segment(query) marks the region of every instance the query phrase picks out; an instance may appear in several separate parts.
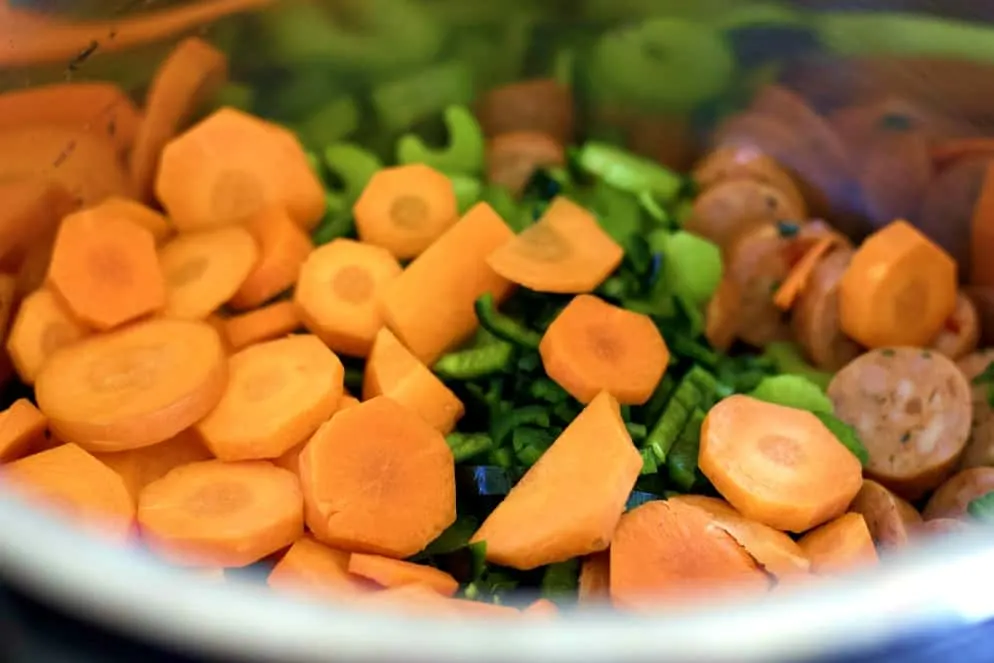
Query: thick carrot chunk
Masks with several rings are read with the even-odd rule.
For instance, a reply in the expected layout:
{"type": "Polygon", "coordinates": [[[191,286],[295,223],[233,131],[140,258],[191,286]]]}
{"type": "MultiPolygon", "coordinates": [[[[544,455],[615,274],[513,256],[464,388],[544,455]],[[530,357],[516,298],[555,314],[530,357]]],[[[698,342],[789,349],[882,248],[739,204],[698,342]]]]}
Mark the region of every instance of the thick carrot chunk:
{"type": "Polygon", "coordinates": [[[149,484],[161,478],[177,467],[191,463],[208,460],[212,457],[200,438],[192,429],[187,429],[167,441],[140,448],[117,452],[94,454],[96,458],[118,473],[123,479],[136,504],[141,491],[149,484]]]}
{"type": "Polygon", "coordinates": [[[818,575],[833,575],[847,572],[859,567],[876,563],[878,558],[876,549],[869,530],[863,516],[858,513],[846,513],[838,518],[806,534],[799,542],[800,547],[810,559],[812,572],[818,575]]]}
{"type": "Polygon", "coordinates": [[[348,570],[350,557],[350,553],[332,548],[318,542],[310,536],[304,536],[296,541],[272,570],[267,581],[269,586],[277,590],[323,596],[363,590],[363,586],[348,570]]]}
{"type": "Polygon", "coordinates": [[[16,460],[26,455],[36,448],[41,442],[47,427],[47,419],[29,400],[22,398],[17,400],[8,408],[0,413],[0,463],[5,463],[16,460]]]}
{"type": "Polygon", "coordinates": [[[230,303],[235,308],[243,310],[258,306],[270,300],[296,284],[302,265],[314,248],[310,238],[290,217],[282,208],[270,208],[252,218],[246,226],[254,237],[259,247],[260,255],[252,270],[241,284],[230,303]]]}
{"type": "Polygon", "coordinates": [[[91,331],[73,316],[62,301],[48,288],[42,288],[27,296],[22,302],[14,319],[6,345],[10,357],[22,381],[27,384],[34,384],[35,379],[48,358],[57,350],[72,344],[88,335],[91,331]]]}
{"type": "Polygon", "coordinates": [[[432,567],[376,555],[357,553],[350,555],[348,566],[349,573],[372,581],[387,588],[416,584],[423,584],[446,596],[453,596],[459,587],[458,582],[449,574],[432,567]]]}
{"type": "Polygon", "coordinates": [[[228,318],[221,322],[229,346],[236,351],[254,344],[275,339],[295,331],[301,327],[301,321],[296,307],[292,301],[280,301],[246,313],[228,318]]]}

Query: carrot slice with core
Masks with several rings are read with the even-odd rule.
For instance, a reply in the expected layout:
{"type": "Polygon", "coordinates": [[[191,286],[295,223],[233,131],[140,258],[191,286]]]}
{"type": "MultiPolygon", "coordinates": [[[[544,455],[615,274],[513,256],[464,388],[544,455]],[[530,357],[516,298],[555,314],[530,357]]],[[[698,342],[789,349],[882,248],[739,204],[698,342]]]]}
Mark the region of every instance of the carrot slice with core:
{"type": "Polygon", "coordinates": [[[349,573],[372,581],[386,588],[417,584],[428,586],[444,596],[453,596],[460,585],[451,575],[433,567],[371,554],[354,553],[350,557],[348,565],[349,573]]]}
{"type": "Polygon", "coordinates": [[[91,331],[76,319],[58,297],[49,288],[42,288],[27,296],[22,302],[14,319],[6,344],[7,350],[19,376],[26,385],[34,384],[36,377],[47,360],[56,350],[71,345],[87,336],[91,331]]]}
{"type": "MultiPolygon", "coordinates": [[[[300,455],[308,440],[305,441],[293,447],[277,458],[272,461],[277,465],[291,471],[300,477],[300,455]]],[[[349,408],[354,407],[360,404],[359,400],[345,392],[340,400],[336,413],[349,408]]]]}
{"type": "Polygon", "coordinates": [[[863,516],[858,513],[847,513],[834,520],[808,533],[798,541],[799,545],[811,561],[812,572],[819,575],[833,575],[850,571],[859,566],[876,563],[878,558],[872,537],[863,516]]]}
{"type": "Polygon", "coordinates": [[[301,327],[301,320],[295,305],[292,301],[281,301],[244,314],[225,319],[221,324],[230,347],[236,351],[257,343],[272,340],[291,333],[301,327]]]}
{"type": "Polygon", "coordinates": [[[15,401],[7,409],[0,412],[0,463],[5,463],[16,460],[26,455],[42,441],[47,425],[47,419],[29,400],[22,398],[15,401]]]}
{"type": "Polygon", "coordinates": [[[151,445],[169,439],[205,416],[220,400],[227,382],[227,361],[219,335],[206,323],[159,319],[141,323],[116,331],[85,339],[54,354],[46,363],[37,377],[35,391],[39,407],[49,418],[52,431],[61,438],[93,451],[117,451],[151,445]]]}
{"type": "Polygon", "coordinates": [[[118,452],[94,454],[96,458],[118,473],[123,479],[136,504],[140,493],[147,485],[161,478],[177,467],[191,463],[209,460],[211,456],[200,438],[191,428],[166,441],[146,447],[118,452]]]}
{"type": "Polygon", "coordinates": [[[325,546],[309,536],[304,536],[296,541],[272,570],[266,583],[273,589],[321,595],[333,595],[365,589],[348,570],[350,553],[325,546]]]}
{"type": "Polygon", "coordinates": [[[288,289],[297,281],[301,266],[314,248],[310,238],[290,217],[283,209],[271,208],[251,219],[247,225],[259,246],[260,254],[258,262],[238,289],[230,303],[235,308],[243,310],[261,305],[288,289]]]}
{"type": "Polygon", "coordinates": [[[299,482],[292,473],[263,461],[231,463],[211,460],[181,466],[148,485],[140,494],[137,517],[143,538],[151,550],[171,562],[185,565],[230,568],[244,567],[290,545],[303,535],[303,505],[299,482]]]}

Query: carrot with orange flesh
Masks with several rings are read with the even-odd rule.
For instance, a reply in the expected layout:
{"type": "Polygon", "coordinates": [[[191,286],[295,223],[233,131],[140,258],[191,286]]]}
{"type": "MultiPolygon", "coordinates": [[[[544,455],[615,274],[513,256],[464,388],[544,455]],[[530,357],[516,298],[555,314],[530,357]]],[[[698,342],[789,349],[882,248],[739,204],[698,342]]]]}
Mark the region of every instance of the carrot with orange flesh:
{"type": "Polygon", "coordinates": [[[358,236],[362,241],[385,249],[398,259],[409,259],[418,256],[456,222],[459,218],[457,201],[451,180],[443,174],[424,164],[409,164],[382,169],[371,178],[353,206],[353,212],[358,236]]]}
{"type": "Polygon", "coordinates": [[[326,205],[322,184],[312,169],[302,146],[287,130],[232,108],[222,108],[171,141],[162,151],[155,187],[156,196],[180,232],[246,222],[270,207],[282,207],[301,226],[310,229],[324,216],[326,205]]]}
{"type": "Polygon", "coordinates": [[[648,502],[622,515],[614,534],[610,551],[611,565],[610,592],[613,603],[618,607],[631,609],[650,608],[662,601],[683,601],[712,597],[719,592],[763,593],[769,589],[769,579],[749,554],[724,530],[715,526],[708,512],[691,505],[668,500],[648,502]]]}
{"type": "Polygon", "coordinates": [[[774,304],[782,310],[789,310],[806,287],[807,283],[818,264],[836,247],[846,241],[839,236],[832,233],[817,239],[813,245],[808,249],[782,282],[773,297],[774,304]]]}
{"type": "Polygon", "coordinates": [[[938,333],[955,308],[957,295],[957,264],[947,253],[906,221],[895,221],[868,237],[855,253],[839,284],[839,311],[842,330],[851,338],[870,349],[894,346],[926,347],[938,333]]]}
{"type": "Polygon", "coordinates": [[[578,585],[578,599],[581,604],[589,604],[600,603],[608,600],[610,596],[610,551],[604,551],[585,556],[582,561],[578,585]]]}
{"type": "Polygon", "coordinates": [[[236,351],[243,349],[251,345],[275,339],[295,331],[301,327],[301,320],[296,305],[290,301],[280,301],[246,313],[225,319],[221,324],[230,347],[236,351]]]}
{"type": "Polygon", "coordinates": [[[514,236],[510,229],[489,205],[481,202],[469,210],[458,223],[409,265],[401,274],[385,287],[380,299],[384,317],[389,328],[417,358],[430,366],[443,354],[471,336],[479,326],[473,303],[482,295],[491,292],[497,305],[509,295],[513,287],[511,283],[494,272],[486,263],[487,256],[514,236]]]}
{"type": "Polygon", "coordinates": [[[19,459],[29,453],[38,446],[45,433],[47,425],[47,419],[29,400],[22,398],[15,401],[6,409],[0,412],[0,463],[8,463],[19,459]]]}
{"type": "Polygon", "coordinates": [[[265,303],[289,288],[297,281],[302,265],[311,253],[314,247],[309,237],[290,217],[284,209],[270,208],[252,218],[246,226],[255,238],[260,250],[259,259],[230,301],[232,307],[242,310],[253,308],[265,303]]]}
{"type": "Polygon", "coordinates": [[[556,617],[559,613],[559,608],[552,600],[541,598],[534,601],[522,611],[523,615],[534,617],[556,617]]]}
{"type": "Polygon", "coordinates": [[[93,451],[111,452],[149,446],[171,438],[200,420],[219,403],[228,382],[227,358],[217,331],[205,323],[162,319],[154,319],[115,331],[90,337],[52,354],[35,380],[35,393],[39,407],[49,418],[50,428],[55,435],[93,451]]]}
{"type": "Polygon", "coordinates": [[[454,458],[442,435],[414,413],[386,397],[377,397],[337,413],[321,427],[304,447],[299,459],[307,525],[318,539],[332,546],[355,552],[368,552],[396,558],[406,558],[420,551],[454,522],[456,516],[455,497],[454,458]]]}
{"type": "Polygon", "coordinates": [[[486,152],[487,182],[503,186],[515,195],[520,195],[536,170],[545,167],[564,166],[566,159],[564,146],[545,133],[530,131],[516,131],[497,135],[488,142],[486,152]]]}
{"type": "Polygon", "coordinates": [[[600,226],[594,216],[584,208],[563,197],[556,197],[538,221],[488,255],[487,264],[498,274],[512,282],[540,292],[575,294],[593,291],[621,262],[625,251],[600,226]]]}
{"type": "Polygon", "coordinates": [[[834,575],[851,571],[862,566],[877,563],[878,557],[874,543],[862,514],[850,512],[845,514],[826,524],[805,534],[798,543],[810,560],[812,572],[818,575],[834,575]]]}
{"type": "Polygon", "coordinates": [[[204,319],[232,298],[256,265],[260,252],[251,233],[241,226],[230,226],[209,230],[182,234],[171,240],[159,251],[158,258],[166,285],[166,301],[162,312],[166,317],[193,320],[204,319]]]}
{"type": "Polygon", "coordinates": [[[389,330],[384,328],[379,331],[365,365],[362,396],[365,401],[378,396],[386,396],[415,412],[431,425],[445,435],[451,432],[464,413],[463,403],[430,369],[419,361],[389,330]]]}
{"type": "Polygon", "coordinates": [[[9,326],[11,322],[16,304],[16,277],[12,275],[0,273],[0,338],[6,337],[9,326]]]}
{"type": "Polygon", "coordinates": [[[994,287],[994,261],[990,260],[991,252],[994,248],[994,167],[988,165],[984,176],[979,194],[975,203],[971,220],[970,249],[970,272],[969,277],[971,285],[982,287],[994,287]]]}
{"type": "Polygon", "coordinates": [[[44,286],[47,279],[56,237],[56,232],[54,231],[50,234],[42,237],[27,249],[16,274],[16,292],[18,297],[22,298],[44,286]]]}
{"type": "Polygon", "coordinates": [[[366,588],[348,570],[351,553],[328,547],[306,535],[294,542],[282,558],[273,568],[268,577],[267,584],[274,589],[323,596],[362,591],[366,588]]]}
{"type": "Polygon", "coordinates": [[[721,401],[710,410],[701,428],[699,466],[721,495],[744,516],[779,530],[803,532],[842,514],[860,489],[862,481],[862,468],[858,459],[810,412],[765,402],[743,395],[733,395],[721,401]]]}
{"type": "Polygon", "coordinates": [[[303,535],[303,502],[298,480],[292,473],[263,461],[225,463],[215,459],[181,466],[146,486],[140,493],[137,516],[143,540],[151,550],[170,562],[183,565],[234,568],[247,566],[290,545],[303,535]]]}
{"type": "Polygon", "coordinates": [[[142,227],[151,232],[157,245],[160,245],[170,238],[174,231],[172,225],[167,218],[160,213],[139,202],[117,196],[106,199],[96,206],[104,213],[126,219],[142,227]]]}
{"type": "Polygon", "coordinates": [[[122,479],[113,471],[77,445],[65,444],[52,449],[28,456],[0,468],[0,478],[12,490],[34,503],[51,508],[58,514],[116,542],[125,542],[131,534],[135,515],[135,508],[122,479]]]}
{"type": "Polygon", "coordinates": [[[21,302],[6,341],[6,348],[20,378],[25,384],[32,385],[48,358],[57,350],[77,342],[90,334],[90,330],[73,316],[62,301],[49,288],[42,288],[29,295],[21,302]]]}
{"type": "Polygon", "coordinates": [[[415,584],[423,584],[445,596],[453,596],[459,588],[459,582],[449,574],[436,568],[378,555],[352,553],[348,563],[348,573],[370,580],[383,587],[389,588],[415,584]]]}
{"type": "Polygon", "coordinates": [[[642,458],[632,442],[621,416],[618,402],[607,392],[600,392],[572,422],[487,518],[471,540],[486,542],[486,559],[491,562],[524,570],[602,551],[608,547],[628,496],[642,468],[642,458]],[[535,513],[550,513],[554,509],[558,516],[554,519],[535,519],[535,513]]]}
{"type": "Polygon", "coordinates": [[[23,178],[0,183],[0,269],[11,272],[19,269],[31,247],[47,238],[53,237],[62,218],[77,208],[78,204],[63,186],[50,180],[38,178],[23,178]]]}
{"type": "Polygon", "coordinates": [[[107,453],[94,453],[95,457],[120,475],[136,504],[142,490],[149,484],[163,477],[177,467],[196,462],[209,460],[212,456],[196,433],[190,428],[166,441],[149,446],[124,451],[107,453]]]}
{"type": "Polygon", "coordinates": [[[972,158],[994,156],[994,139],[987,137],[969,137],[965,138],[957,138],[937,143],[931,147],[931,157],[936,170],[940,170],[958,161],[972,158]]]}
{"type": "Polygon", "coordinates": [[[166,303],[166,285],[155,251],[155,239],[149,231],[123,218],[103,214],[98,208],[72,214],[64,219],[57,234],[48,273],[48,282],[56,293],[60,295],[74,315],[83,322],[99,330],[108,330],[162,309],[166,303]]]}
{"type": "Polygon", "coordinates": [[[422,584],[411,584],[374,592],[363,598],[363,605],[392,609],[403,612],[435,617],[488,619],[495,618],[503,619],[520,617],[521,612],[514,607],[489,603],[445,597],[430,587],[422,584]]]}
{"type": "Polygon", "coordinates": [[[228,73],[227,58],[223,53],[198,37],[189,37],[178,44],[154,74],[145,99],[145,114],[139,126],[130,160],[130,173],[133,191],[142,200],[151,199],[160,155],[166,145],[226,81],[228,73]]]}
{"type": "MultiPolygon", "coordinates": [[[[288,470],[299,476],[300,474],[300,455],[308,440],[303,441],[272,461],[278,466],[288,470]]],[[[359,405],[360,401],[346,392],[340,399],[336,413],[349,408],[359,405]]]]}
{"type": "Polygon", "coordinates": [[[612,305],[592,295],[575,296],[549,326],[541,340],[539,350],[545,371],[551,379],[582,403],[589,403],[600,391],[607,391],[622,404],[636,405],[645,403],[652,395],[666,370],[670,355],[662,335],[649,316],[612,305]]]}

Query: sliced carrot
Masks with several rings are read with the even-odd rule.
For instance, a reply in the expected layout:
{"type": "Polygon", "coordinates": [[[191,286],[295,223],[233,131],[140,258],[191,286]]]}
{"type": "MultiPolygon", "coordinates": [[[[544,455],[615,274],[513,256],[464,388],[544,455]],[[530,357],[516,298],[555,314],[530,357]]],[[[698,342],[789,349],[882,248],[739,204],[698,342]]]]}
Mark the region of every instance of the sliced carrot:
{"type": "Polygon", "coordinates": [[[553,617],[559,615],[559,608],[552,600],[541,598],[534,601],[522,611],[524,615],[535,617],[553,617]]]}
{"type": "Polygon", "coordinates": [[[270,208],[250,220],[246,226],[255,238],[260,250],[259,260],[231,299],[231,306],[242,310],[256,307],[270,300],[292,286],[297,280],[302,266],[314,247],[309,237],[290,217],[282,208],[270,208]]]}
{"type": "Polygon", "coordinates": [[[19,299],[24,297],[38,289],[43,287],[47,278],[56,236],[54,230],[51,234],[44,236],[30,246],[25,253],[16,275],[16,293],[19,299]]]}
{"type": "Polygon", "coordinates": [[[722,496],[744,516],[780,530],[803,532],[842,514],[860,489],[862,481],[862,467],[856,457],[810,412],[765,402],[742,395],[734,395],[721,401],[710,410],[701,429],[699,464],[701,470],[722,496]]]}
{"type": "Polygon", "coordinates": [[[47,360],[55,351],[79,341],[89,334],[90,330],[76,319],[58,297],[49,288],[42,288],[27,296],[21,303],[13,322],[6,343],[7,350],[19,376],[25,384],[31,385],[47,360]]]}
{"type": "Polygon", "coordinates": [[[325,546],[306,534],[294,543],[269,574],[267,583],[273,589],[321,595],[332,595],[363,590],[363,586],[348,572],[350,553],[325,546]]]}
{"type": "Polygon", "coordinates": [[[49,418],[51,431],[59,437],[93,451],[119,451],[152,445],[169,439],[201,419],[217,405],[227,385],[227,360],[218,333],[206,323],[155,319],[112,332],[87,338],[63,349],[50,357],[36,378],[35,393],[39,407],[49,418]]]}
{"type": "Polygon", "coordinates": [[[355,553],[350,556],[348,564],[349,573],[370,580],[383,587],[389,588],[415,584],[423,584],[446,596],[453,596],[459,587],[458,581],[449,574],[436,568],[377,555],[355,553]]]}
{"type": "Polygon", "coordinates": [[[621,418],[618,402],[607,392],[600,392],[567,428],[484,522],[471,540],[486,542],[486,557],[491,562],[524,570],[605,550],[611,542],[612,534],[624,509],[626,500],[641,470],[642,460],[629,435],[621,418]],[[557,518],[537,518],[536,513],[557,513],[557,518]]]}
{"type": "Polygon", "coordinates": [[[938,333],[955,309],[957,294],[957,264],[949,255],[906,221],[895,221],[867,238],[856,252],[839,285],[839,311],[842,330],[854,340],[871,349],[892,346],[926,347],[938,333]]]}
{"type": "Polygon", "coordinates": [[[604,602],[610,598],[610,551],[604,551],[585,556],[582,561],[578,589],[578,599],[581,604],[594,604],[604,602]]]}
{"type": "Polygon", "coordinates": [[[516,195],[520,195],[536,170],[544,167],[563,166],[566,159],[563,145],[547,134],[531,131],[516,131],[497,135],[488,142],[486,153],[487,180],[491,183],[501,185],[516,195]]]}
{"type": "Polygon", "coordinates": [[[93,454],[101,461],[120,475],[136,504],[140,493],[147,485],[161,478],[177,467],[191,463],[209,460],[211,456],[198,435],[190,428],[166,441],[145,447],[118,452],[93,454]]]}
{"type": "Polygon", "coordinates": [[[769,580],[750,555],[726,531],[713,526],[711,517],[706,511],[690,505],[667,500],[648,502],[624,514],[615,532],[610,551],[611,565],[610,589],[613,602],[618,607],[637,609],[650,607],[663,601],[697,599],[723,592],[761,592],[769,589],[769,580]]]}
{"type": "MultiPolygon", "coordinates": [[[[305,441],[293,447],[272,461],[278,466],[291,471],[300,477],[300,454],[307,443],[307,439],[305,441]]],[[[337,408],[336,413],[349,408],[354,407],[360,404],[359,400],[345,392],[340,400],[337,408]]]]}
{"type": "Polygon", "coordinates": [[[165,280],[156,255],[154,238],[149,231],[125,219],[111,215],[104,216],[100,210],[92,209],[72,214],[65,218],[58,231],[49,267],[48,282],[63,299],[75,316],[85,323],[101,330],[106,330],[162,309],[166,302],[165,280]]]}
{"type": "Polygon", "coordinates": [[[428,367],[423,364],[406,348],[397,339],[389,330],[384,328],[379,331],[365,366],[362,397],[365,401],[378,396],[386,396],[412,410],[444,435],[450,433],[464,413],[463,403],[428,367]]]}
{"type": "Polygon", "coordinates": [[[12,318],[16,303],[16,277],[12,275],[0,273],[0,338],[5,338],[12,318]]]}
{"type": "Polygon", "coordinates": [[[815,242],[792,268],[788,275],[782,282],[774,295],[773,300],[777,307],[783,310],[790,310],[798,296],[803,292],[812,273],[826,255],[845,241],[842,237],[833,233],[818,238],[815,242]]]}
{"type": "Polygon", "coordinates": [[[799,545],[811,561],[812,572],[818,575],[833,575],[850,571],[864,565],[876,563],[878,558],[875,546],[863,516],[858,513],[847,513],[824,525],[808,533],[799,540],[799,545]]]}
{"type": "Polygon", "coordinates": [[[745,518],[724,500],[700,495],[683,495],[669,499],[670,503],[688,504],[704,511],[711,517],[714,524],[726,532],[768,572],[778,578],[807,573],[811,565],[801,548],[786,534],[756,521],[745,518]]]}
{"type": "Polygon", "coordinates": [[[488,619],[495,618],[503,619],[520,617],[521,612],[514,607],[485,602],[450,598],[443,596],[430,587],[422,584],[412,584],[373,592],[364,599],[364,604],[368,605],[435,617],[488,619]]]}
{"type": "Polygon", "coordinates": [[[276,458],[303,441],[334,413],[343,394],[344,369],[340,361],[317,337],[310,335],[295,335],[251,346],[231,356],[229,360],[229,381],[223,396],[215,409],[196,425],[208,447],[217,458],[228,461],[276,458]]]}
{"type": "Polygon", "coordinates": [[[237,351],[254,344],[274,339],[287,335],[301,327],[301,321],[296,305],[290,301],[280,301],[252,311],[225,319],[221,324],[230,347],[237,351]]]}
{"type": "Polygon", "coordinates": [[[178,229],[184,231],[245,222],[270,207],[283,207],[296,222],[307,228],[315,226],[325,213],[326,203],[321,183],[310,166],[302,146],[286,130],[232,108],[222,108],[170,142],[162,152],[155,188],[157,197],[178,229]]]}
{"type": "Polygon", "coordinates": [[[293,474],[268,462],[254,461],[226,463],[215,459],[178,467],[145,487],[140,494],[137,515],[143,540],[151,550],[171,562],[185,565],[230,568],[244,567],[288,546],[303,535],[303,502],[298,480],[293,474]]]}
{"type": "Polygon", "coordinates": [[[121,153],[131,149],[142,117],[140,111],[121,88],[111,83],[94,81],[88,81],[34,86],[0,93],[0,130],[15,129],[29,125],[53,125],[90,132],[113,143],[121,153]]]}
{"type": "Polygon", "coordinates": [[[404,559],[420,551],[456,520],[453,456],[442,435],[414,413],[385,397],[378,397],[338,413],[322,426],[305,446],[299,459],[307,525],[318,539],[332,546],[355,552],[366,552],[404,559]]]}
{"type": "Polygon", "coordinates": [[[931,149],[931,158],[936,169],[940,170],[960,160],[981,157],[994,157],[994,139],[987,137],[967,137],[950,139],[933,145],[931,149]]]}
{"type": "Polygon", "coordinates": [[[162,312],[167,317],[193,320],[204,319],[232,298],[252,271],[259,258],[259,250],[251,233],[239,225],[202,231],[185,233],[168,242],[159,252],[158,258],[166,285],[166,303],[162,312]]]}
{"type": "Polygon", "coordinates": [[[498,274],[510,281],[540,292],[563,293],[581,293],[593,291],[621,262],[625,251],[600,226],[590,212],[565,198],[557,196],[538,221],[488,255],[487,263],[498,274]]]}
{"type": "Polygon", "coordinates": [[[23,178],[0,183],[0,269],[7,271],[17,270],[23,262],[26,255],[33,245],[53,236],[63,217],[76,209],[78,204],[61,184],[43,178],[23,178]]]}
{"type": "Polygon", "coordinates": [[[980,191],[973,209],[971,223],[970,246],[970,268],[969,281],[971,285],[979,287],[994,287],[994,260],[990,259],[994,249],[994,167],[988,165],[985,172],[980,191]]]}
{"type": "Polygon", "coordinates": [[[650,317],[612,305],[592,295],[578,295],[561,311],[542,336],[539,350],[547,375],[580,402],[588,403],[601,391],[607,391],[622,404],[643,404],[652,396],[668,365],[670,353],[661,334],[650,317]]]}
{"type": "Polygon", "coordinates": [[[11,489],[30,500],[51,508],[62,516],[115,541],[123,542],[130,536],[134,519],[135,509],[122,479],[113,471],[77,445],[66,444],[21,459],[0,468],[0,476],[11,489]]]}
{"type": "Polygon", "coordinates": [[[22,398],[15,401],[6,409],[0,412],[0,463],[7,463],[17,460],[26,455],[38,446],[44,436],[47,425],[47,419],[29,400],[22,398]]]}
{"type": "Polygon", "coordinates": [[[160,245],[170,238],[174,231],[172,225],[167,218],[160,213],[143,204],[133,200],[115,196],[104,200],[97,207],[101,210],[101,214],[114,215],[128,220],[135,224],[140,226],[151,232],[155,240],[156,244],[160,245]]]}
{"type": "Polygon", "coordinates": [[[145,102],[145,115],[139,127],[130,161],[130,173],[134,192],[143,200],[151,198],[161,152],[166,145],[227,80],[227,58],[223,53],[198,37],[189,37],[178,44],[157,70],[151,81],[145,102]]]}
{"type": "Polygon", "coordinates": [[[490,292],[498,304],[511,293],[512,284],[494,272],[486,263],[486,258],[495,249],[513,237],[512,232],[488,204],[480,203],[469,210],[459,222],[408,266],[403,273],[385,287],[381,297],[382,310],[388,326],[414,355],[430,366],[444,353],[471,336],[478,326],[474,303],[481,295],[490,292]]]}
{"type": "Polygon", "coordinates": [[[359,238],[363,241],[386,249],[399,260],[417,257],[459,219],[457,201],[451,180],[443,174],[424,164],[410,164],[386,168],[379,171],[372,177],[353,206],[353,213],[359,238]]]}
{"type": "Polygon", "coordinates": [[[294,299],[305,326],[337,352],[355,356],[366,356],[370,351],[377,334],[384,324],[384,316],[380,303],[381,295],[389,284],[401,274],[401,267],[392,254],[383,248],[346,239],[337,239],[311,252],[301,268],[294,299]]]}

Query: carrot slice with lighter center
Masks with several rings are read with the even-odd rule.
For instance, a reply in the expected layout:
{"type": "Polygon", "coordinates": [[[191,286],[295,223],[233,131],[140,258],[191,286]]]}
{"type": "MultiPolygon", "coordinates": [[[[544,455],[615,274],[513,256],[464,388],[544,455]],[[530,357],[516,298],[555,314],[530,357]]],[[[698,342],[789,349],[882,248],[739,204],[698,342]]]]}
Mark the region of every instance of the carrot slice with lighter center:
{"type": "Polygon", "coordinates": [[[236,351],[254,344],[275,339],[297,330],[302,324],[296,305],[290,301],[280,301],[247,313],[225,319],[221,324],[230,347],[236,351]]]}
{"type": "Polygon", "coordinates": [[[486,542],[486,557],[491,562],[524,570],[597,552],[606,549],[643,464],[621,418],[618,402],[608,392],[601,392],[567,428],[484,522],[471,540],[486,542]],[[536,518],[536,514],[550,514],[556,512],[556,518],[536,518]]]}
{"type": "Polygon", "coordinates": [[[25,384],[34,384],[36,377],[47,360],[56,350],[74,343],[89,335],[90,330],[71,315],[60,299],[49,288],[43,288],[30,294],[22,301],[10,330],[6,345],[7,350],[18,374],[25,384]]]}
{"type": "Polygon", "coordinates": [[[624,251],[600,226],[590,212],[565,198],[557,196],[539,220],[490,254],[486,262],[497,273],[510,281],[539,292],[575,294],[593,291],[621,263],[624,251]]]}
{"type": "Polygon", "coordinates": [[[22,398],[13,402],[7,409],[0,412],[0,463],[7,463],[18,459],[30,452],[33,448],[41,442],[47,426],[47,419],[29,400],[22,398]]]}
{"type": "Polygon", "coordinates": [[[843,513],[860,489],[862,481],[862,468],[857,458],[810,412],[765,402],[742,395],[735,395],[722,400],[709,411],[701,430],[699,467],[721,495],[744,516],[780,530],[803,532],[843,513]]]}
{"type": "Polygon", "coordinates": [[[103,200],[97,207],[103,212],[124,218],[142,227],[151,232],[157,245],[161,245],[173,234],[174,229],[170,221],[160,213],[136,201],[116,196],[103,200]]]}
{"type": "Polygon", "coordinates": [[[310,335],[296,335],[251,346],[231,356],[229,362],[229,383],[218,406],[196,426],[207,445],[219,459],[231,461],[276,458],[309,436],[334,413],[343,393],[344,368],[338,358],[317,337],[310,335]]]}
{"type": "Polygon", "coordinates": [[[124,481],[136,504],[141,491],[149,484],[161,478],[177,467],[191,463],[209,460],[212,457],[200,438],[192,429],[187,429],[166,441],[146,447],[117,452],[94,454],[96,458],[118,473],[124,481]]]}
{"type": "MultiPolygon", "coordinates": [[[[272,461],[277,465],[292,472],[300,477],[300,455],[308,440],[305,441],[293,447],[277,458],[272,461]]],[[[360,401],[347,393],[344,393],[340,400],[335,413],[359,405],[360,401]]]]}
{"type": "Polygon", "coordinates": [[[193,320],[204,319],[232,297],[248,276],[258,259],[259,251],[251,233],[243,227],[234,226],[180,235],[163,246],[158,257],[167,286],[166,303],[162,313],[167,317],[193,320]]]}
{"type": "Polygon", "coordinates": [[[260,250],[259,260],[230,301],[232,307],[243,310],[261,305],[293,286],[297,281],[302,265],[314,248],[309,236],[292,220],[285,210],[278,208],[271,208],[250,219],[246,226],[255,238],[260,250]]]}
{"type": "Polygon", "coordinates": [[[363,586],[348,572],[350,553],[332,548],[318,542],[310,536],[304,536],[295,542],[273,569],[268,577],[267,583],[272,589],[313,594],[324,596],[364,590],[363,586]]]}
{"type": "Polygon", "coordinates": [[[227,361],[219,335],[207,323],[157,319],[85,339],[54,354],[44,366],[36,381],[35,392],[39,407],[49,418],[51,430],[60,437],[93,451],[117,451],[146,446],[167,440],[205,416],[220,400],[227,382],[227,361]]]}
{"type": "Polygon", "coordinates": [[[233,463],[212,460],[181,466],[148,485],[140,494],[137,516],[143,539],[152,551],[172,562],[185,565],[230,568],[245,567],[289,545],[303,535],[303,502],[298,480],[293,474],[268,462],[256,461],[233,463]]]}
{"type": "Polygon", "coordinates": [[[460,583],[449,574],[433,567],[371,554],[353,553],[350,557],[348,565],[349,573],[372,581],[386,588],[417,584],[423,584],[445,596],[453,596],[458,589],[460,583]]]}
{"type": "Polygon", "coordinates": [[[873,564],[878,561],[877,552],[870,532],[863,516],[858,513],[847,513],[834,520],[808,533],[798,541],[799,545],[811,561],[812,572],[818,575],[834,575],[851,571],[858,567],[873,564]]]}

